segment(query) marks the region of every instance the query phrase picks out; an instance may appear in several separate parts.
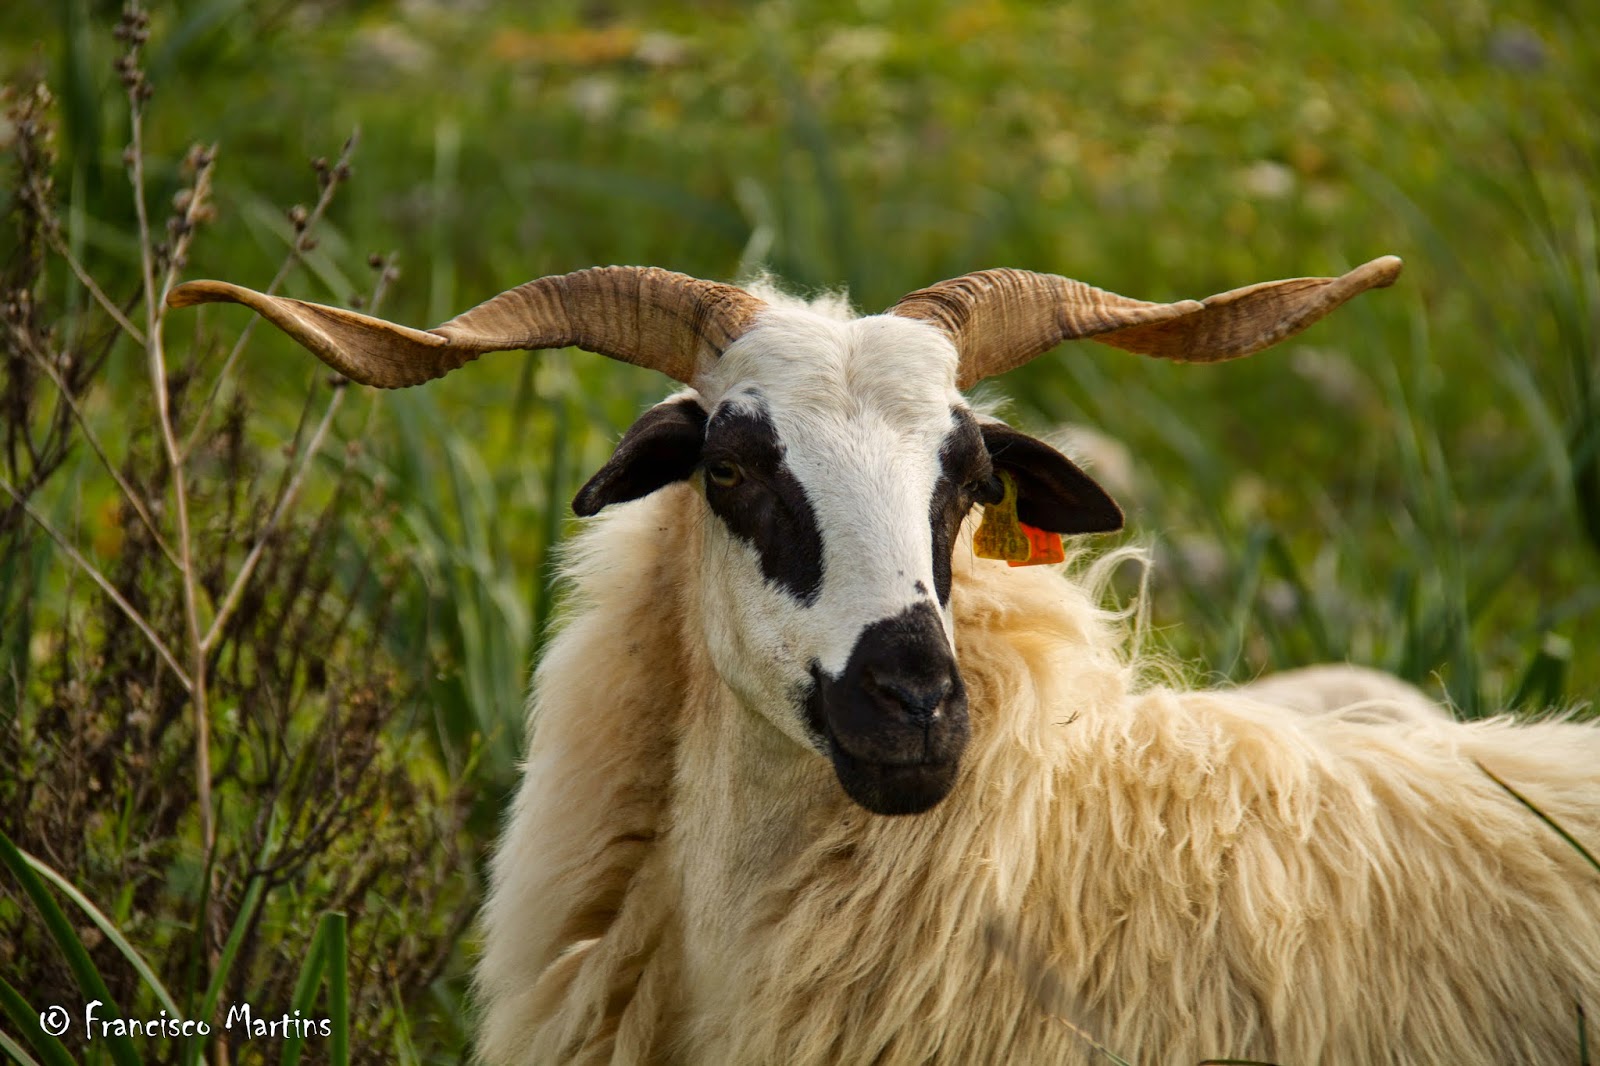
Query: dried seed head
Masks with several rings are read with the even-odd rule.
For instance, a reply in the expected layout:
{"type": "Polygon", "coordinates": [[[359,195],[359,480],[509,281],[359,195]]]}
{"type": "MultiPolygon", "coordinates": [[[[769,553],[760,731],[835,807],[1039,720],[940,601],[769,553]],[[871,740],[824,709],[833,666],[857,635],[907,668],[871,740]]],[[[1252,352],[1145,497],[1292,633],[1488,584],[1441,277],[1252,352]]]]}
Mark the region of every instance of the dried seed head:
{"type": "Polygon", "coordinates": [[[188,150],[182,164],[182,172],[187,176],[191,176],[209,167],[213,161],[214,153],[211,147],[199,144],[194,144],[188,150]]]}
{"type": "Polygon", "coordinates": [[[308,211],[302,204],[296,204],[288,209],[287,216],[297,233],[303,231],[308,223],[308,211]]]}
{"type": "Polygon", "coordinates": [[[369,267],[376,270],[382,269],[385,264],[384,258],[379,254],[375,252],[369,254],[367,261],[369,267]]]}

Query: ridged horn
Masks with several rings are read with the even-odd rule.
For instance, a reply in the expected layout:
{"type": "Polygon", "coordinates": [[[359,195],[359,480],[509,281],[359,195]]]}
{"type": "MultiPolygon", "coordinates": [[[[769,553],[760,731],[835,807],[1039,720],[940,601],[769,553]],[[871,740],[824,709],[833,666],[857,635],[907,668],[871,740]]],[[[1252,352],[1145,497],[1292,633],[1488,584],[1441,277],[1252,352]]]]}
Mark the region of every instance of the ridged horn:
{"type": "Polygon", "coordinates": [[[1133,300],[1062,276],[1010,269],[986,270],[951,279],[905,296],[889,312],[931,322],[948,334],[960,354],[957,386],[964,389],[983,379],[1018,367],[1065,340],[1087,338],[1137,353],[1186,362],[1216,362],[1252,354],[1298,333],[1360,292],[1392,284],[1402,268],[1400,258],[1385,255],[1336,278],[1299,278],[1255,284],[1195,301],[1162,304],[1133,300]]]}
{"type": "Polygon", "coordinates": [[[388,388],[412,386],[442,376],[487,352],[573,346],[660,372],[689,385],[751,324],[764,302],[741,289],[651,267],[603,267],[537,279],[507,291],[431,330],[418,330],[343,309],[265,294],[220,281],[193,281],[175,287],[167,297],[170,307],[183,307],[206,302],[236,302],[252,308],[342,374],[360,383],[388,388]]]}

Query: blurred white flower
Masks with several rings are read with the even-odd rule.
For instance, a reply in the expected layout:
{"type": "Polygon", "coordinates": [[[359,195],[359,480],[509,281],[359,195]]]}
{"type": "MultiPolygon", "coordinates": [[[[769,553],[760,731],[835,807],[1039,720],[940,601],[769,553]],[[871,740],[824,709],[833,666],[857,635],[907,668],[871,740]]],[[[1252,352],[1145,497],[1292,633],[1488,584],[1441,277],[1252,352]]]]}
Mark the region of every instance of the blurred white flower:
{"type": "Polygon", "coordinates": [[[1259,160],[1242,169],[1237,176],[1238,183],[1245,193],[1253,198],[1263,200],[1274,200],[1286,198],[1294,191],[1296,184],[1294,172],[1286,165],[1272,160],[1259,160]]]}

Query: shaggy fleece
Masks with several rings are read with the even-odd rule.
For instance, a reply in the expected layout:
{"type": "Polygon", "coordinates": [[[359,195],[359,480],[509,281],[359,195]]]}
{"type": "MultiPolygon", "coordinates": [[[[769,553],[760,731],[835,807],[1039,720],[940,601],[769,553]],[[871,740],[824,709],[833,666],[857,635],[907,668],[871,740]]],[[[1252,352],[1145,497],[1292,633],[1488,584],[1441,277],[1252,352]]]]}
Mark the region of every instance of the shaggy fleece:
{"type": "Polygon", "coordinates": [[[1600,878],[1576,852],[1474,766],[1479,760],[1591,846],[1600,845],[1600,730],[1571,723],[1456,722],[1378,695],[1347,711],[1245,690],[1187,691],[1162,683],[1125,649],[1126,624],[1096,606],[1101,577],[973,559],[967,537],[956,547],[953,608],[973,735],[955,791],[930,813],[901,819],[873,816],[844,798],[829,766],[731,698],[705,659],[695,581],[705,500],[683,483],[589,522],[568,559],[574,599],[534,681],[526,773],[496,856],[478,980],[481,1058],[492,1064],[579,1063],[790,1064],[1063,1063],[1095,1061],[1091,1039],[1134,1063],[1194,1063],[1213,1055],[1298,1063],[1578,1062],[1577,1004],[1600,1011],[1600,878]]]}

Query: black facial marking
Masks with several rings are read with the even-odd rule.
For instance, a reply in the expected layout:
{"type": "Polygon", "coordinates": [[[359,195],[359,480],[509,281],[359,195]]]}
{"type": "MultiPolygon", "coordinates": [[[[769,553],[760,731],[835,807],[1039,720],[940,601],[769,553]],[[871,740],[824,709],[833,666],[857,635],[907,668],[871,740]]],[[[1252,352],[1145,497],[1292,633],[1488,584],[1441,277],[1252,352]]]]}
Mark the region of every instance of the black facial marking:
{"type": "Polygon", "coordinates": [[[963,520],[977,498],[978,486],[986,485],[993,472],[976,419],[965,408],[951,408],[952,428],[946,436],[940,450],[940,473],[934,488],[930,505],[930,523],[932,535],[932,554],[935,590],[941,607],[948,603],[952,579],[951,558],[953,545],[963,520]]]}
{"type": "Polygon", "coordinates": [[[856,803],[879,815],[921,814],[945,798],[953,786],[970,733],[966,692],[936,610],[924,599],[896,615],[869,624],[862,631],[840,676],[829,676],[814,662],[811,667],[812,687],[805,705],[807,726],[830,758],[842,788],[856,803]]]}
{"type": "Polygon", "coordinates": [[[1022,522],[1040,529],[1065,534],[1108,532],[1123,528],[1123,516],[1119,507],[1100,486],[1066,457],[1045,443],[998,422],[985,422],[981,426],[982,439],[994,466],[1010,472],[1016,481],[1018,493],[1018,516],[1022,522]]]}
{"type": "Polygon", "coordinates": [[[709,506],[732,535],[745,541],[757,551],[764,577],[808,607],[819,597],[823,581],[822,542],[811,501],[784,461],[784,449],[766,409],[758,404],[753,410],[745,406],[721,406],[706,424],[702,464],[735,464],[743,474],[738,483],[723,487],[706,478],[706,495],[709,506]]]}
{"type": "Polygon", "coordinates": [[[687,479],[699,463],[708,418],[697,400],[688,396],[651,407],[625,434],[612,457],[578,492],[573,501],[573,510],[578,516],[589,517],[610,504],[635,500],[674,482],[687,479]]]}

